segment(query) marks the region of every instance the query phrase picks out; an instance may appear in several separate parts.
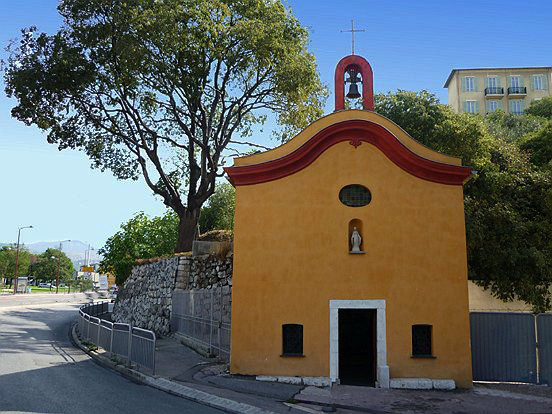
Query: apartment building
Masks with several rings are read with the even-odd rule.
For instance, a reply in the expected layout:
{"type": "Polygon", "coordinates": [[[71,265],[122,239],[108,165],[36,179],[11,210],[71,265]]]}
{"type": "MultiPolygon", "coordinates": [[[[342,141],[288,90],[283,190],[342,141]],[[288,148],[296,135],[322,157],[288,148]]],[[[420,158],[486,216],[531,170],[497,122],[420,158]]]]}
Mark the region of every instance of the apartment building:
{"type": "Polygon", "coordinates": [[[448,90],[448,104],[457,113],[463,112],[483,115],[500,110],[513,114],[523,114],[532,101],[551,95],[550,84],[552,73],[552,67],[532,67],[530,68],[487,68],[453,69],[444,85],[448,90]]]}

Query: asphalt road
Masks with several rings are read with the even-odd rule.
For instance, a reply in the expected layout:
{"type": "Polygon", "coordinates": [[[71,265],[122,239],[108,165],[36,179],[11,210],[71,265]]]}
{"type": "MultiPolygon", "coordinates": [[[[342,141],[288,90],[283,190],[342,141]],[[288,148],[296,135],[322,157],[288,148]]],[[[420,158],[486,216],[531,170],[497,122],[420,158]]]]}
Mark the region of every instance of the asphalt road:
{"type": "Polygon", "coordinates": [[[73,347],[69,339],[69,323],[76,318],[79,303],[90,300],[85,295],[75,296],[72,303],[63,302],[53,303],[57,298],[44,299],[33,294],[33,298],[0,296],[0,413],[12,412],[19,413],[77,413],[82,414],[133,413],[192,413],[196,414],[220,413],[220,411],[132,382],[112,371],[96,364],[83,352],[73,347]],[[21,301],[29,303],[22,306],[21,301]]]}

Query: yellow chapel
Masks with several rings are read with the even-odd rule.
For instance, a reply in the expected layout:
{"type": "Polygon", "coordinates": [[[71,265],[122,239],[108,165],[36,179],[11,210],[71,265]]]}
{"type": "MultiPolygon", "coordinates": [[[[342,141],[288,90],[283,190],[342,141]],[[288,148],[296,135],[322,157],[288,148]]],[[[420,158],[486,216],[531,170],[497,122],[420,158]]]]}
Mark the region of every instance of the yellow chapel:
{"type": "Polygon", "coordinates": [[[335,74],[335,112],[316,121],[287,143],[272,150],[237,159],[225,171],[236,189],[231,355],[231,373],[261,376],[313,378],[324,384],[356,384],[388,388],[422,384],[423,388],[471,387],[472,381],[469,327],[467,267],[463,193],[463,186],[472,172],[457,158],[438,153],[418,143],[392,121],[374,112],[372,69],[365,58],[351,54],[340,61],[335,74]],[[353,97],[361,96],[363,110],[345,110],[345,85],[351,83],[353,97]],[[356,84],[362,82],[361,92],[356,84]]]}

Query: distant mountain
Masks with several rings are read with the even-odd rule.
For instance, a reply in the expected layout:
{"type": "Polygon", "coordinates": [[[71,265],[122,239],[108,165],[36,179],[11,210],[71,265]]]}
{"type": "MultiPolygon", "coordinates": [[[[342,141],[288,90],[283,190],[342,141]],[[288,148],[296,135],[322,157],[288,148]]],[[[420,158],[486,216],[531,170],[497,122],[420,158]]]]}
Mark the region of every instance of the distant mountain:
{"type": "MultiPolygon", "coordinates": [[[[76,270],[80,269],[80,266],[85,265],[85,259],[88,249],[88,244],[77,240],[73,240],[71,241],[66,241],[62,242],[62,250],[71,260],[76,270]]],[[[23,245],[30,252],[34,254],[41,254],[49,248],[59,249],[60,245],[60,241],[50,241],[46,242],[42,241],[23,245]]],[[[97,254],[97,251],[91,245],[89,264],[97,263],[101,260],[101,256],[97,254]]],[[[0,243],[0,247],[14,244],[11,243],[0,243]]]]}

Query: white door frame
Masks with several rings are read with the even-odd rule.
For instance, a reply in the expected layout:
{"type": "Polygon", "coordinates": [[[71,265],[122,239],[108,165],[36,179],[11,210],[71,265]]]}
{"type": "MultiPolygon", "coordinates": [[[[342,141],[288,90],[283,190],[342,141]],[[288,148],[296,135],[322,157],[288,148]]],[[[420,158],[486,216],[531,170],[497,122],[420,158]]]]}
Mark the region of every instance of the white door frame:
{"type": "Polygon", "coordinates": [[[330,300],[330,380],[332,384],[337,383],[339,379],[339,322],[338,313],[339,309],[376,309],[376,354],[377,352],[376,387],[389,388],[389,368],[387,364],[386,335],[386,300],[330,300]]]}

